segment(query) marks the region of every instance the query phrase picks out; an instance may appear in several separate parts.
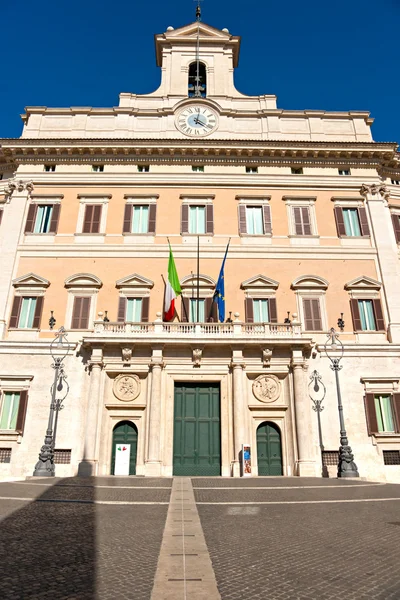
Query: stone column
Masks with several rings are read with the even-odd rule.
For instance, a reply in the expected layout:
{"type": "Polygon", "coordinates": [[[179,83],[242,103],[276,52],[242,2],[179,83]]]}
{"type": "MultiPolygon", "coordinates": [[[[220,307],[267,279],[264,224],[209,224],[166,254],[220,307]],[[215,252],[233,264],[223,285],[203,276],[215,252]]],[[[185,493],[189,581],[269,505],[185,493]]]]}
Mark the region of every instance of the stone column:
{"type": "Polygon", "coordinates": [[[389,193],[385,185],[379,184],[363,185],[359,193],[365,198],[370,217],[371,233],[377,250],[379,267],[383,288],[381,292],[382,300],[385,305],[388,318],[387,328],[389,341],[393,343],[400,343],[400,296],[399,292],[400,270],[400,265],[397,248],[390,212],[387,201],[389,193]]]}
{"type": "Polygon", "coordinates": [[[96,447],[96,443],[98,434],[98,418],[100,401],[101,375],[103,366],[102,357],[102,349],[93,349],[90,365],[90,381],[88,395],[85,430],[83,458],[78,468],[78,476],[93,476],[97,475],[98,467],[98,452],[96,447]]]}
{"type": "Polygon", "coordinates": [[[234,477],[240,477],[240,463],[241,449],[242,444],[248,442],[246,438],[246,410],[244,394],[243,373],[245,366],[243,359],[241,350],[235,350],[233,353],[233,359],[231,364],[233,377],[233,409],[234,431],[234,456],[232,473],[234,477]]]}
{"type": "Polygon", "coordinates": [[[316,463],[312,451],[313,444],[312,440],[311,403],[305,383],[305,374],[303,357],[295,356],[296,352],[294,350],[292,366],[293,370],[295,411],[298,452],[297,474],[300,476],[316,476],[316,463]]]}
{"type": "Polygon", "coordinates": [[[0,339],[3,339],[5,334],[8,305],[14,268],[17,258],[17,249],[24,226],[24,218],[30,194],[33,190],[33,185],[31,181],[27,181],[11,179],[5,187],[6,203],[3,217],[0,240],[1,269],[0,274],[0,339]]]}
{"type": "Polygon", "coordinates": [[[145,470],[146,476],[161,476],[161,470],[162,463],[160,454],[161,420],[161,387],[162,369],[164,365],[162,359],[162,350],[153,349],[153,356],[150,366],[152,370],[152,375],[151,394],[149,412],[149,424],[148,457],[146,461],[145,470]]]}

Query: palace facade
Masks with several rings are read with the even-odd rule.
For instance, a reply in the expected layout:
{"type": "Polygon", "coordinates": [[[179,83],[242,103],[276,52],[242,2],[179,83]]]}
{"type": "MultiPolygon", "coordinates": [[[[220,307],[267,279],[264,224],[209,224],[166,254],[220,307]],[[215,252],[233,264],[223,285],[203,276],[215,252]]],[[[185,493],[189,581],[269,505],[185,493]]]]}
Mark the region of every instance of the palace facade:
{"type": "Polygon", "coordinates": [[[241,38],[198,22],[155,36],[156,60],[161,72],[161,86],[149,95],[122,93],[116,108],[26,108],[21,138],[0,140],[0,247],[0,478],[32,476],[47,427],[53,371],[49,345],[59,327],[64,325],[71,348],[64,362],[69,392],[58,415],[55,461],[57,475],[126,473],[149,476],[194,475],[241,476],[241,445],[251,445],[252,475],[336,476],[340,431],[335,376],[324,347],[330,327],[337,328],[341,342],[332,357],[341,359],[339,376],[346,429],[360,476],[379,481],[400,481],[400,167],[398,144],[373,141],[369,113],[278,109],[275,95],[247,96],[234,89],[234,71],[238,66],[241,38]],[[173,322],[163,322],[163,306],[170,240],[182,290],[173,322]],[[230,245],[225,267],[225,323],[218,322],[213,295],[228,241],[230,245]],[[129,461],[118,458],[125,446],[129,461]]]}

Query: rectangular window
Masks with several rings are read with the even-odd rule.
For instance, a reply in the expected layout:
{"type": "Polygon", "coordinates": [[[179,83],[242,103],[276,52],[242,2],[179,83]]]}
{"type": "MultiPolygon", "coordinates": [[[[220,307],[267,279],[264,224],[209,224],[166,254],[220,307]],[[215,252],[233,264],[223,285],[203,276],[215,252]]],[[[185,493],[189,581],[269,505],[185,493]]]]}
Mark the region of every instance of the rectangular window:
{"type": "Polygon", "coordinates": [[[46,233],[50,232],[50,228],[53,211],[53,205],[38,205],[37,207],[34,228],[33,233],[46,233]]]}
{"type": "Polygon", "coordinates": [[[135,205],[133,207],[132,230],[133,233],[147,233],[149,229],[149,205],[135,205]]]}
{"type": "Polygon", "coordinates": [[[193,206],[189,206],[189,234],[202,234],[206,233],[206,206],[196,206],[191,205],[193,206]]]}
{"type": "Polygon", "coordinates": [[[391,179],[391,183],[394,185],[400,185],[400,180],[397,180],[391,179]]]}
{"type": "Polygon", "coordinates": [[[246,166],[245,169],[246,173],[258,173],[258,167],[256,166],[246,166]]]}
{"type": "Polygon", "coordinates": [[[400,451],[396,450],[383,450],[383,454],[384,462],[385,465],[400,465],[400,451]]]}
{"type": "Polygon", "coordinates": [[[263,207],[256,207],[246,206],[246,230],[248,234],[253,235],[259,235],[264,234],[263,221],[263,207]]]}
{"type": "Polygon", "coordinates": [[[2,399],[0,418],[0,430],[16,430],[17,422],[20,400],[20,392],[4,392],[2,399]]]}
{"type": "Polygon", "coordinates": [[[197,316],[197,299],[190,299],[189,308],[189,316],[190,322],[205,322],[205,299],[199,299],[198,304],[198,319],[197,316]]]}
{"type": "Polygon", "coordinates": [[[295,233],[297,235],[312,235],[310,213],[309,207],[305,206],[292,206],[293,212],[293,217],[295,233]]]}
{"type": "Polygon", "coordinates": [[[395,432],[395,424],[392,406],[391,395],[375,395],[374,399],[376,415],[378,427],[378,432],[395,432]]]}
{"type": "Polygon", "coordinates": [[[126,311],[126,322],[133,322],[137,323],[142,321],[142,298],[127,298],[126,311]]]}
{"type": "Polygon", "coordinates": [[[398,243],[400,242],[400,214],[392,213],[391,217],[396,240],[397,244],[398,243]]]}
{"type": "Polygon", "coordinates": [[[0,448],[0,463],[10,463],[11,461],[11,455],[12,449],[10,448],[0,448]]]}
{"type": "Polygon", "coordinates": [[[268,299],[253,299],[253,309],[254,323],[266,323],[270,322],[269,311],[269,304],[268,299]]]}
{"type": "Polygon", "coordinates": [[[376,331],[376,325],[373,304],[373,300],[358,300],[358,307],[361,323],[361,331],[376,331]]]}
{"type": "Polygon", "coordinates": [[[0,225],[1,225],[3,214],[3,209],[0,209],[0,225]]]}
{"type": "Polygon", "coordinates": [[[70,464],[71,462],[71,450],[58,449],[54,449],[54,463],[57,464],[70,464]]]}
{"type": "Polygon", "coordinates": [[[291,169],[291,173],[294,174],[298,175],[303,174],[303,168],[299,167],[292,167],[291,169]]]}
{"type": "Polygon", "coordinates": [[[91,297],[75,297],[74,300],[71,329],[88,329],[91,297]]]}
{"type": "Polygon", "coordinates": [[[44,165],[44,171],[47,172],[55,172],[56,168],[56,165],[51,165],[48,164],[44,165]]]}
{"type": "Polygon", "coordinates": [[[100,224],[102,208],[102,205],[98,204],[86,204],[85,207],[84,219],[83,228],[83,233],[99,233],[100,229],[100,224]]]}
{"type": "Polygon", "coordinates": [[[192,171],[195,172],[204,172],[204,166],[200,166],[192,165],[192,171]]]}
{"type": "Polygon", "coordinates": [[[322,323],[320,305],[320,298],[303,298],[304,323],[304,327],[306,331],[322,331],[322,323]]]}
{"type": "Polygon", "coordinates": [[[148,165],[137,165],[138,172],[141,173],[145,173],[149,172],[150,168],[150,166],[148,165]]]}
{"type": "Polygon", "coordinates": [[[33,328],[33,323],[35,314],[37,298],[35,297],[24,297],[22,299],[19,317],[18,324],[18,328],[33,328]]]}
{"type": "Polygon", "coordinates": [[[104,165],[92,165],[92,172],[104,172],[104,165]]]}
{"type": "Polygon", "coordinates": [[[345,233],[346,236],[351,236],[358,237],[362,235],[361,232],[359,217],[358,210],[357,208],[343,208],[342,210],[344,223],[345,233]]]}
{"type": "Polygon", "coordinates": [[[324,467],[333,466],[337,466],[339,462],[339,452],[337,451],[323,451],[322,454],[322,462],[324,467]]]}
{"type": "Polygon", "coordinates": [[[338,174],[343,176],[347,176],[351,175],[350,169],[338,169],[338,174]]]}

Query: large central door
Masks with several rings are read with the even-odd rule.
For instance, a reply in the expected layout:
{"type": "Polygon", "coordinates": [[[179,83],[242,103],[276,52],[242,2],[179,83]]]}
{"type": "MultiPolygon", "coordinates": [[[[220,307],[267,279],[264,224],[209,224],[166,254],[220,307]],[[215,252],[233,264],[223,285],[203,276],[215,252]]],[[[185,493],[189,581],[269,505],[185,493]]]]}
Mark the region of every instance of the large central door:
{"type": "Polygon", "coordinates": [[[220,424],[220,391],[219,384],[209,384],[185,383],[183,384],[175,384],[174,417],[173,474],[179,476],[218,476],[221,472],[220,424]]]}
{"type": "Polygon", "coordinates": [[[274,423],[268,422],[264,422],[257,428],[257,449],[258,471],[258,475],[263,476],[271,476],[282,475],[282,463],[281,440],[281,435],[279,429],[274,423]]]}

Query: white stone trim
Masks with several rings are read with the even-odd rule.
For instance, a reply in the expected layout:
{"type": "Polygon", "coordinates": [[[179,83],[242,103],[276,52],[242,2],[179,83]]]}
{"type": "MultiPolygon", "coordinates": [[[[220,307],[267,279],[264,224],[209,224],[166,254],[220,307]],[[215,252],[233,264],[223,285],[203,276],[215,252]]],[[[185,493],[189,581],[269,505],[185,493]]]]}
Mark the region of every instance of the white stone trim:
{"type": "Polygon", "coordinates": [[[309,291],[312,292],[316,290],[322,291],[327,289],[329,285],[329,282],[323,278],[319,276],[313,275],[304,275],[297,278],[293,281],[291,285],[291,289],[295,290],[299,290],[307,292],[309,291]]]}
{"type": "Polygon", "coordinates": [[[346,283],[344,287],[349,293],[350,298],[355,299],[375,299],[379,298],[379,293],[381,289],[382,284],[378,281],[366,276],[361,276],[346,283]]]}
{"type": "Polygon", "coordinates": [[[304,289],[298,288],[295,292],[297,307],[299,318],[302,325],[302,329],[306,334],[311,332],[305,329],[305,318],[303,300],[306,299],[313,299],[318,298],[319,300],[320,311],[322,326],[322,331],[317,331],[320,333],[328,331],[329,327],[328,322],[325,297],[327,291],[320,288],[314,289],[304,289]]]}
{"type": "Polygon", "coordinates": [[[365,393],[384,394],[384,393],[389,394],[398,393],[400,390],[400,376],[387,377],[384,376],[380,377],[368,376],[366,377],[361,377],[360,380],[364,387],[365,393]]]}
{"type": "Polygon", "coordinates": [[[317,244],[319,239],[315,208],[316,197],[309,196],[305,197],[287,196],[283,196],[282,200],[286,202],[289,232],[289,238],[294,238],[290,241],[294,242],[299,239],[307,240],[306,244],[309,244],[311,240],[315,239],[317,244]],[[301,235],[296,234],[293,211],[293,207],[305,207],[309,208],[311,231],[311,235],[301,235]]]}
{"type": "Polygon", "coordinates": [[[361,197],[345,197],[333,196],[331,199],[335,206],[345,208],[360,208],[365,207],[365,200],[361,197]]]}
{"type": "MultiPolygon", "coordinates": [[[[156,204],[160,194],[149,195],[143,194],[145,195],[135,194],[125,194],[124,199],[126,200],[126,204],[148,205],[152,204],[156,204]]],[[[133,234],[136,235],[138,234],[133,234]]]]}
{"type": "Polygon", "coordinates": [[[116,284],[117,289],[119,289],[119,297],[136,297],[141,298],[146,297],[150,297],[150,290],[154,287],[154,282],[138,274],[134,273],[117,281],[116,284]]]}
{"type": "Polygon", "coordinates": [[[44,204],[48,205],[61,204],[62,199],[64,198],[64,194],[35,194],[30,196],[31,203],[38,204],[44,204]]]}
{"type": "Polygon", "coordinates": [[[94,321],[96,317],[97,303],[97,299],[98,289],[89,291],[87,288],[77,289],[68,289],[67,305],[66,310],[65,323],[69,324],[68,331],[87,331],[82,329],[76,330],[72,329],[72,321],[73,309],[74,301],[75,297],[87,297],[91,298],[89,315],[88,322],[88,330],[92,330],[94,321]]]}
{"type": "MultiPolygon", "coordinates": [[[[185,298],[192,299],[190,298],[197,299],[197,275],[193,274],[184,277],[181,281],[182,297],[185,298]]],[[[199,299],[205,299],[213,296],[215,291],[216,282],[212,278],[208,276],[203,274],[199,274],[199,299]]]]}
{"type": "Polygon", "coordinates": [[[279,286],[279,282],[267,277],[260,274],[241,283],[241,287],[245,292],[245,298],[258,298],[263,299],[276,297],[276,291],[279,286]]]}
{"type": "MultiPolygon", "coordinates": [[[[76,235],[83,235],[88,237],[95,236],[104,235],[106,232],[106,227],[108,208],[109,199],[111,198],[111,195],[97,195],[93,194],[81,195],[79,193],[78,197],[80,202],[77,222],[76,235]],[[100,229],[98,234],[91,234],[83,233],[84,216],[85,212],[85,206],[88,204],[98,204],[102,205],[101,217],[100,224],[100,229]]],[[[78,241],[82,242],[82,239],[78,241]]]]}
{"type": "Polygon", "coordinates": [[[19,277],[13,280],[12,284],[15,289],[14,296],[44,296],[46,289],[50,286],[50,282],[46,279],[39,276],[33,273],[29,273],[29,274],[19,277]]]}

